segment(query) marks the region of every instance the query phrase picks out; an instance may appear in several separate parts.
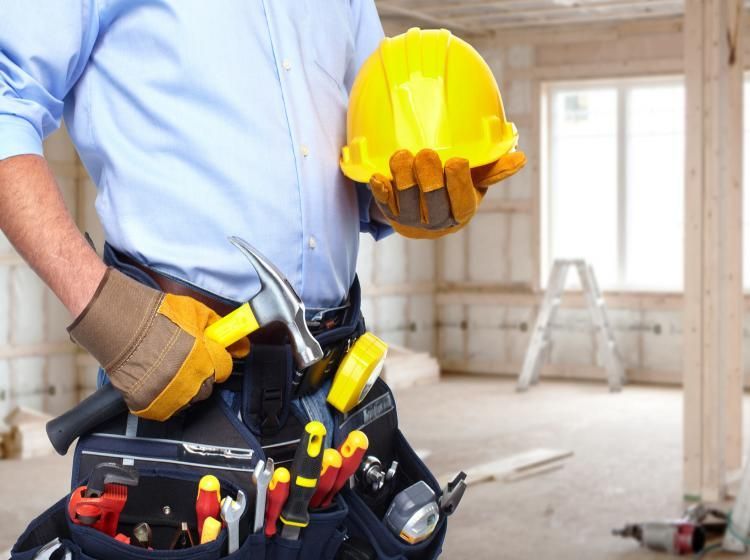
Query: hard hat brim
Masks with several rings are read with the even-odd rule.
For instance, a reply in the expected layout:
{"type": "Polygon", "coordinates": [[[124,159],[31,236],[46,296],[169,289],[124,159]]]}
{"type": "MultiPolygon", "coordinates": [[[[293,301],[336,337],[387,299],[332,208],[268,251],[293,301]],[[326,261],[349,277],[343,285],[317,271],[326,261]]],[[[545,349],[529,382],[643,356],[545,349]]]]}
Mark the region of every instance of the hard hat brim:
{"type": "MultiPolygon", "coordinates": [[[[392,179],[390,168],[390,156],[386,157],[352,157],[350,146],[345,146],[342,150],[340,161],[340,168],[345,176],[356,182],[367,183],[374,174],[380,174],[392,179]]],[[[468,159],[471,168],[477,167],[492,163],[514,150],[517,146],[518,136],[516,132],[512,137],[491,146],[482,153],[472,153],[471,149],[462,150],[456,147],[444,148],[434,148],[427,146],[417,149],[409,150],[415,153],[420,149],[429,148],[434,149],[438,154],[443,164],[450,159],[456,157],[468,159]]]]}

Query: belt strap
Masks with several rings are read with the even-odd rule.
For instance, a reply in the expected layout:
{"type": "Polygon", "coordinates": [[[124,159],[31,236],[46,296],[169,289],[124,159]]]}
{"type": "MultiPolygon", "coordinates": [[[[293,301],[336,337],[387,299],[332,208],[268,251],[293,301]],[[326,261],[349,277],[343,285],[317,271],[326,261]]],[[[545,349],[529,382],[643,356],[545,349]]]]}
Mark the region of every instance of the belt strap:
{"type": "Polygon", "coordinates": [[[276,434],[286,422],[289,412],[291,384],[291,377],[294,370],[290,345],[277,346],[271,345],[256,344],[248,358],[247,367],[244,378],[245,385],[243,393],[244,409],[243,416],[248,417],[251,425],[256,426],[261,435],[268,436],[276,434]]]}

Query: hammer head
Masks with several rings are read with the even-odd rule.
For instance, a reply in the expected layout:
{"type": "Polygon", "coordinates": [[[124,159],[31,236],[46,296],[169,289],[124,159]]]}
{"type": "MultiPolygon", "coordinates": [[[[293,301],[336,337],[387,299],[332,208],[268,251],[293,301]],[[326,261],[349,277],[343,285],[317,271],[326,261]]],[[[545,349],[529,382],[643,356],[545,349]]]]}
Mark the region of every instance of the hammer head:
{"type": "Polygon", "coordinates": [[[284,324],[290,335],[295,361],[300,370],[306,368],[323,358],[323,352],[318,342],[309,331],[305,318],[305,306],[283,274],[254,248],[240,237],[229,237],[230,242],[235,245],[252,264],[260,280],[261,288],[249,303],[260,325],[265,325],[276,321],[284,324]]]}

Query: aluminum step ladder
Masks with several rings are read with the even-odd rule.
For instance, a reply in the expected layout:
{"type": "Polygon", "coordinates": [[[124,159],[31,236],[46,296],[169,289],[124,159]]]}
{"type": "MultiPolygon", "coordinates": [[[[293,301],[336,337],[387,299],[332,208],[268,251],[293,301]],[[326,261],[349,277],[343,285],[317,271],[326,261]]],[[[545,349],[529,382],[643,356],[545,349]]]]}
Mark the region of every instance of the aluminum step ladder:
{"type": "Polygon", "coordinates": [[[622,360],[617,347],[608,318],[605,304],[592,267],[583,260],[554,260],[546,292],[536,320],[517,385],[517,391],[526,391],[530,385],[538,382],[543,359],[549,349],[551,329],[551,324],[558,308],[564,291],[570,267],[577,269],[582,289],[593,325],[596,331],[599,347],[602,354],[610,390],[614,392],[619,391],[626,380],[622,360]]]}

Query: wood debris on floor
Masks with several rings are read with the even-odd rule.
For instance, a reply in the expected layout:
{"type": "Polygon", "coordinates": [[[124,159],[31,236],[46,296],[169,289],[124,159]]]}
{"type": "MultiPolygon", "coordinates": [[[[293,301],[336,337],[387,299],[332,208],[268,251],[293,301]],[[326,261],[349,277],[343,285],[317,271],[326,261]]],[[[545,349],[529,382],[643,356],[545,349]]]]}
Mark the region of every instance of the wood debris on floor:
{"type": "MultiPolygon", "coordinates": [[[[573,451],[538,448],[493,461],[476,465],[465,470],[467,475],[466,480],[467,486],[493,481],[512,482],[558,470],[564,466],[566,460],[574,455],[573,451]]],[[[438,478],[442,485],[453,478],[453,475],[445,475],[438,478]]]]}
{"type": "Polygon", "coordinates": [[[5,417],[4,422],[7,426],[7,431],[2,438],[2,457],[7,458],[19,458],[24,459],[48,455],[53,451],[45,429],[46,423],[53,417],[30,408],[22,407],[16,407],[5,417]]]}
{"type": "Polygon", "coordinates": [[[422,384],[437,383],[440,379],[440,367],[438,361],[427,352],[416,352],[399,346],[389,345],[388,353],[381,377],[394,391],[422,384]]]}

